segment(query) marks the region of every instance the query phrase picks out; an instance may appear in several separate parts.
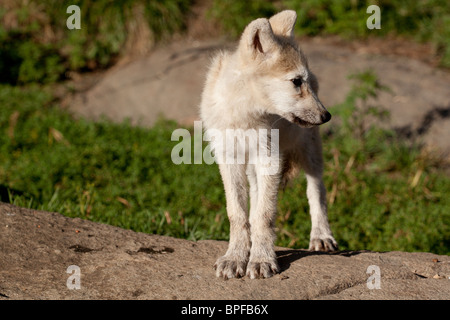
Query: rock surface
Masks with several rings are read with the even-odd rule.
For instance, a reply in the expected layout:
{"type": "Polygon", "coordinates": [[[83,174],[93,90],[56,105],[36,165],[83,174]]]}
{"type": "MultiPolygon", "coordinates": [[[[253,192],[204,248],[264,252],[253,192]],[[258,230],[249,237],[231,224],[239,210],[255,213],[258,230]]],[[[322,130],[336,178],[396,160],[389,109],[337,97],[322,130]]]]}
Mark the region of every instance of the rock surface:
{"type": "Polygon", "coordinates": [[[206,299],[363,299],[450,299],[450,257],[428,253],[345,251],[330,253],[317,253],[299,249],[276,248],[282,272],[267,280],[252,280],[248,278],[224,280],[215,277],[213,265],[217,257],[225,253],[227,242],[207,240],[196,242],[155,235],[145,234],[84,220],[65,217],[57,213],[30,210],[0,203],[0,300],[23,299],[206,299]],[[67,273],[69,266],[78,266],[80,274],[80,289],[68,289],[77,285],[74,271],[67,273]],[[375,268],[380,270],[379,289],[369,289],[370,285],[377,287],[375,268]]]}

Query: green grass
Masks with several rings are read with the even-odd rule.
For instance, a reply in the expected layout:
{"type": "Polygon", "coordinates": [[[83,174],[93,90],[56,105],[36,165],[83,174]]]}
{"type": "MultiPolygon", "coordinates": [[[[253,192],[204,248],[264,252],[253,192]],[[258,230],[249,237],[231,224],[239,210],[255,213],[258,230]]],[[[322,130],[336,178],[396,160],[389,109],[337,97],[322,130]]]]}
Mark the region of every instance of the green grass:
{"type": "Polygon", "coordinates": [[[222,239],[227,236],[223,227],[226,215],[222,206],[223,196],[220,190],[221,181],[218,172],[211,167],[206,170],[200,166],[177,166],[171,162],[171,148],[177,143],[171,141],[171,133],[177,126],[172,122],[161,122],[151,129],[133,127],[127,123],[114,124],[103,121],[96,123],[82,119],[76,121],[67,113],[55,108],[50,95],[43,92],[38,88],[26,89],[2,86],[0,93],[0,126],[3,132],[0,138],[0,185],[5,196],[2,200],[8,200],[6,189],[10,190],[12,203],[33,208],[56,211],[71,217],[79,217],[145,232],[163,234],[192,239],[211,237],[222,239]],[[11,121],[15,116],[18,121],[11,121]]]}
{"type": "MultiPolygon", "coordinates": [[[[169,121],[161,121],[151,128],[132,127],[129,123],[115,124],[105,120],[97,122],[75,118],[59,108],[51,93],[38,86],[16,87],[0,84],[0,192],[1,200],[25,207],[59,212],[69,217],[78,217],[144,232],[166,235],[194,240],[203,239],[228,239],[229,226],[227,221],[223,188],[217,165],[182,164],[176,165],[171,162],[171,151],[178,141],[171,141],[171,134],[179,125],[169,121]]],[[[450,201],[448,195],[450,180],[441,167],[439,161],[425,154],[417,147],[402,142],[394,133],[365,125],[368,116],[362,115],[360,108],[372,109],[367,97],[375,95],[382,89],[370,73],[355,76],[355,86],[344,103],[331,109],[337,120],[344,115],[360,114],[360,120],[355,123],[363,129],[352,130],[353,123],[342,121],[323,127],[325,167],[325,182],[328,192],[329,216],[334,234],[342,249],[429,251],[441,254],[450,254],[450,201]]],[[[304,176],[299,176],[279,197],[279,211],[277,222],[278,246],[308,247],[310,223],[304,176]]]]}

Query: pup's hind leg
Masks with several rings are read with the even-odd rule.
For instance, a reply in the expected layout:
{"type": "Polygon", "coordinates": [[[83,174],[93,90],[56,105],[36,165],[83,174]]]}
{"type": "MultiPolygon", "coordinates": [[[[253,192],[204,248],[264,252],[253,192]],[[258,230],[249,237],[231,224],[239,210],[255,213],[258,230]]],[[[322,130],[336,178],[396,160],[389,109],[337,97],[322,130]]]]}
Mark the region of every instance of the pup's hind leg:
{"type": "Polygon", "coordinates": [[[333,236],[329,225],[327,212],[326,191],[323,181],[323,164],[321,140],[318,129],[312,129],[309,143],[306,147],[307,152],[304,152],[301,157],[301,164],[306,173],[307,183],[307,195],[310,208],[310,212],[312,225],[310,239],[309,249],[315,251],[335,251],[339,248],[333,236]]]}
{"type": "Polygon", "coordinates": [[[309,205],[312,225],[310,239],[309,250],[316,251],[335,251],[339,248],[333,236],[329,225],[327,213],[326,196],[326,191],[321,177],[322,176],[315,172],[313,173],[306,174],[307,180],[307,193],[309,205]]]}
{"type": "Polygon", "coordinates": [[[248,216],[248,192],[247,179],[245,165],[233,164],[220,164],[219,166],[225,190],[227,207],[227,212],[230,224],[230,237],[229,246],[226,254],[218,259],[215,264],[216,272],[216,277],[222,277],[225,279],[244,276],[250,252],[250,240],[248,216]]]}

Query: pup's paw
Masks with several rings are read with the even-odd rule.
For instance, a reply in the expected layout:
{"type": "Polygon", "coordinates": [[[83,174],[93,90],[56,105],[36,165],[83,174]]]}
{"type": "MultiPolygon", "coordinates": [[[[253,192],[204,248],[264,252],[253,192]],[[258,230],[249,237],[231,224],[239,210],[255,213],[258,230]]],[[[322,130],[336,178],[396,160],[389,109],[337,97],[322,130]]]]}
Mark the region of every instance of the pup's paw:
{"type": "Polygon", "coordinates": [[[321,251],[326,252],[337,251],[338,249],[338,245],[334,238],[331,236],[326,236],[328,237],[312,238],[310,239],[309,250],[312,251],[321,251]]]}
{"type": "Polygon", "coordinates": [[[231,257],[226,255],[219,258],[216,262],[214,266],[216,270],[216,277],[222,277],[226,280],[230,278],[235,278],[243,277],[245,274],[247,264],[247,260],[243,259],[240,259],[236,257],[231,257]]]}
{"type": "Polygon", "coordinates": [[[275,274],[279,272],[279,267],[276,258],[270,258],[272,259],[267,259],[267,261],[260,261],[251,259],[247,266],[247,275],[251,278],[249,279],[264,278],[269,278],[273,276],[275,274]]]}

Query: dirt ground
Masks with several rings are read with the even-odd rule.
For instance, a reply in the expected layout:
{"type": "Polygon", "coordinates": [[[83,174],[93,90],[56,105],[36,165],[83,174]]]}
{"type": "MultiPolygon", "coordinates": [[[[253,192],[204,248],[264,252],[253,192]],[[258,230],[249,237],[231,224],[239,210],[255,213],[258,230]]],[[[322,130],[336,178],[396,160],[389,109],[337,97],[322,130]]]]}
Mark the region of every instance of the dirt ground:
{"type": "MultiPolygon", "coordinates": [[[[377,103],[391,113],[390,121],[382,124],[396,130],[408,139],[416,139],[445,157],[450,155],[450,124],[450,71],[435,67],[427,46],[407,43],[399,40],[376,40],[365,43],[353,43],[343,42],[334,38],[315,38],[311,39],[299,39],[300,46],[307,55],[311,69],[318,77],[320,88],[319,97],[332,114],[333,106],[343,101],[353,84],[348,78],[349,74],[370,69],[374,70],[382,84],[390,88],[392,93],[381,93],[377,103]]],[[[211,58],[218,50],[233,49],[237,43],[218,39],[197,39],[188,38],[157,47],[148,55],[134,59],[126,59],[108,71],[91,77],[82,77],[74,87],[83,89],[65,101],[65,105],[76,114],[95,119],[103,115],[115,121],[122,121],[127,118],[137,125],[150,126],[161,116],[176,120],[183,126],[193,125],[193,121],[198,119],[198,107],[207,69],[211,58]]]]}

